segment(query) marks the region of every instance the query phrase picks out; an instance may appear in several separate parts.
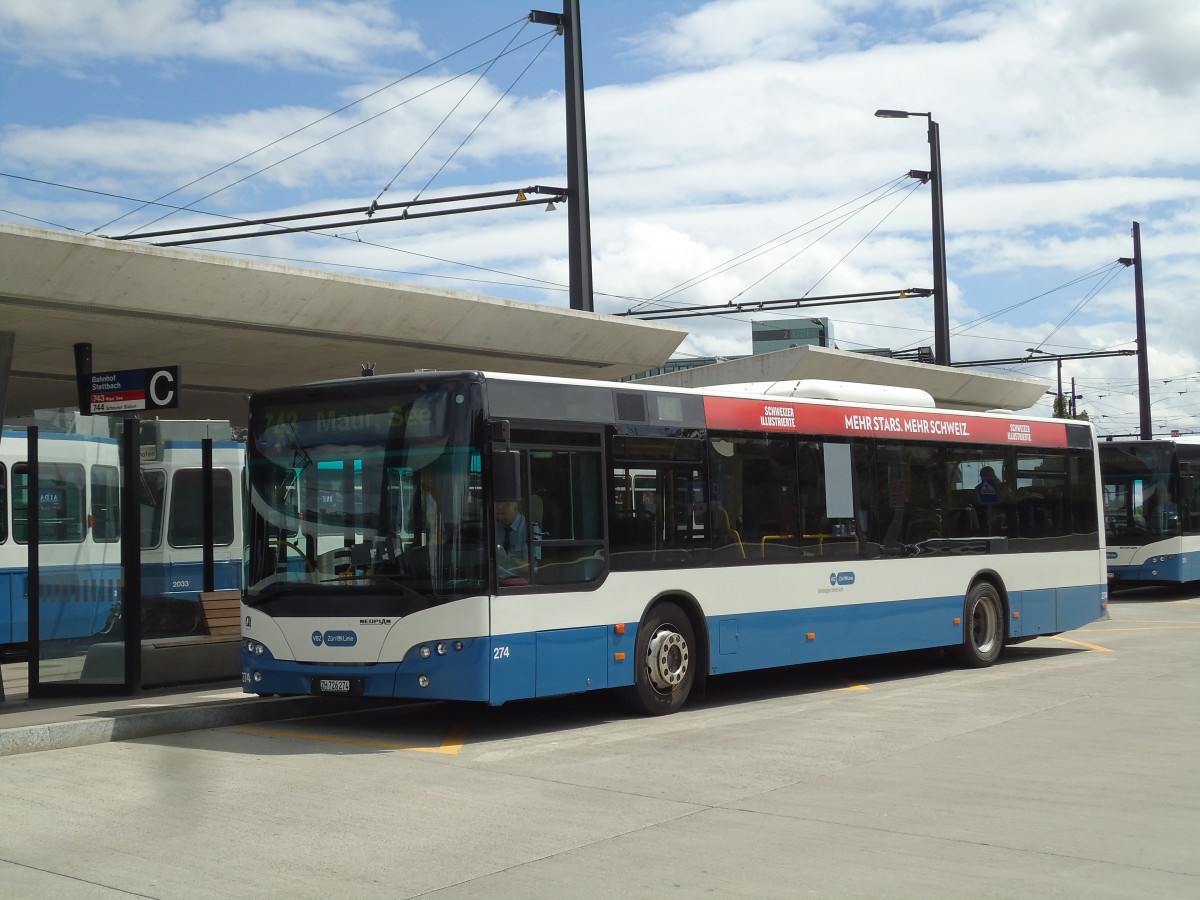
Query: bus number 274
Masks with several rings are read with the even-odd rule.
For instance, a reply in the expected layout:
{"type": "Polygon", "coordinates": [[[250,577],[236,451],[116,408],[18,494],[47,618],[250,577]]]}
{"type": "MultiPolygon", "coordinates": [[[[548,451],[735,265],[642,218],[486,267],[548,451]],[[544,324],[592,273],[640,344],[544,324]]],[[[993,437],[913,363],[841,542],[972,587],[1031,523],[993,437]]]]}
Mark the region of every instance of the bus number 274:
{"type": "Polygon", "coordinates": [[[498,646],[493,648],[493,660],[498,660],[510,658],[510,648],[507,646],[498,646]]]}

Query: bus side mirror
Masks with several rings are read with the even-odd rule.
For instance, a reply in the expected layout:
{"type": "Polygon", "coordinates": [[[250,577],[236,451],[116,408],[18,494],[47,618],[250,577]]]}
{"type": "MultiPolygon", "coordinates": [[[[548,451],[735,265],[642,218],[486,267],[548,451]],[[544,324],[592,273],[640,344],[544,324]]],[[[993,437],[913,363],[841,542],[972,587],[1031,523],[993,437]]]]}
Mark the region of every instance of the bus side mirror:
{"type": "Polygon", "coordinates": [[[493,498],[494,502],[520,501],[521,471],[521,456],[519,451],[515,450],[494,448],[492,452],[492,472],[493,498]]]}

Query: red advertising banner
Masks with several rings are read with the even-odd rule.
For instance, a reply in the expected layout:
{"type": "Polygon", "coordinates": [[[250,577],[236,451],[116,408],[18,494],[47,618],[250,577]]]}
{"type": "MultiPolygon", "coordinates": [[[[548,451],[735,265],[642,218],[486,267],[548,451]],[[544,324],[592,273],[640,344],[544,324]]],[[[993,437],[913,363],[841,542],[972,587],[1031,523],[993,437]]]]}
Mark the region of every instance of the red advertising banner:
{"type": "Polygon", "coordinates": [[[800,433],[826,436],[863,437],[941,441],[958,443],[1009,444],[1054,448],[1068,447],[1066,423],[1033,421],[999,417],[986,417],[966,413],[918,410],[882,410],[848,405],[830,406],[784,400],[771,400],[718,397],[704,397],[706,424],[712,429],[800,433]]]}

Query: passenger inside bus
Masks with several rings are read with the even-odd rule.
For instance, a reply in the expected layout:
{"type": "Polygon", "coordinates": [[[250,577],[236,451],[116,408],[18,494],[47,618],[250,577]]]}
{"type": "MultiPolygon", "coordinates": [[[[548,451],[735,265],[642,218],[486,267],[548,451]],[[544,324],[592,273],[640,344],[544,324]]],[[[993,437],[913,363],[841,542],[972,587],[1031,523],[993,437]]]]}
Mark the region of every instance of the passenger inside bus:
{"type": "Polygon", "coordinates": [[[534,540],[533,557],[535,562],[540,559],[541,553],[536,543],[541,537],[540,526],[536,523],[531,524],[516,501],[504,501],[496,504],[497,540],[497,562],[502,576],[528,568],[530,558],[530,537],[534,540]]]}

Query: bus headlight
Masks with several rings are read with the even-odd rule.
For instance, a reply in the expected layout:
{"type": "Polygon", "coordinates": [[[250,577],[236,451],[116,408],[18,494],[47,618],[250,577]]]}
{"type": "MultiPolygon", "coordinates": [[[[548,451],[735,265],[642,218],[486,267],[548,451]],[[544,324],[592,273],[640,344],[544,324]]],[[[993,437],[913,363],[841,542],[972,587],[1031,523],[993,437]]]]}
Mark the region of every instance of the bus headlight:
{"type": "Polygon", "coordinates": [[[442,656],[446,655],[447,649],[446,644],[439,642],[436,646],[436,651],[437,655],[442,656]]]}
{"type": "Polygon", "coordinates": [[[429,646],[424,645],[420,647],[418,652],[421,659],[426,660],[430,658],[432,654],[429,646]]]}
{"type": "Polygon", "coordinates": [[[427,675],[422,674],[418,678],[418,682],[419,686],[423,688],[427,688],[430,684],[430,680],[427,675]]]}

